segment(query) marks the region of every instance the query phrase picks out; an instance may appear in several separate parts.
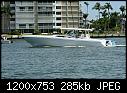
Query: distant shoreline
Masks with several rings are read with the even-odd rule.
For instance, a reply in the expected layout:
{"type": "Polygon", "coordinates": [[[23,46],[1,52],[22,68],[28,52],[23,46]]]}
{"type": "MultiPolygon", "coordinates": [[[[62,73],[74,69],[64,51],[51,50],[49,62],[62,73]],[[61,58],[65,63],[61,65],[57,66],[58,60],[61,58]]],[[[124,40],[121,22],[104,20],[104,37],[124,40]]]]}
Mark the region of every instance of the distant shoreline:
{"type": "Polygon", "coordinates": [[[98,34],[94,35],[95,34],[91,35],[91,38],[103,38],[116,37],[126,37],[126,35],[124,34],[108,34],[104,35],[106,34],[102,34],[96,35],[98,34]]]}
{"type": "Polygon", "coordinates": [[[120,38],[125,37],[127,36],[91,36],[91,38],[111,38],[109,37],[113,38],[118,37],[120,38]]]}

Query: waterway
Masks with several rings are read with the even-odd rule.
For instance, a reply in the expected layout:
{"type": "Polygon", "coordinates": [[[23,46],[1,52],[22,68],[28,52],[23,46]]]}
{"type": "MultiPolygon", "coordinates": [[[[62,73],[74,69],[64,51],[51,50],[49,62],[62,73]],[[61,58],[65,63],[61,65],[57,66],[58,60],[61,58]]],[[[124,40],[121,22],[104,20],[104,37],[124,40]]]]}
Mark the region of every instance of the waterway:
{"type": "MultiPolygon", "coordinates": [[[[24,40],[22,39],[13,39],[14,42],[10,44],[2,44],[1,47],[1,78],[4,79],[51,79],[60,78],[60,79],[64,78],[81,79],[79,78],[92,79],[125,79],[126,77],[126,47],[57,47],[35,48],[31,47],[31,45],[24,40]]],[[[111,39],[117,41],[118,44],[127,44],[124,42],[126,42],[125,38],[105,38],[107,39],[111,39]]]]}

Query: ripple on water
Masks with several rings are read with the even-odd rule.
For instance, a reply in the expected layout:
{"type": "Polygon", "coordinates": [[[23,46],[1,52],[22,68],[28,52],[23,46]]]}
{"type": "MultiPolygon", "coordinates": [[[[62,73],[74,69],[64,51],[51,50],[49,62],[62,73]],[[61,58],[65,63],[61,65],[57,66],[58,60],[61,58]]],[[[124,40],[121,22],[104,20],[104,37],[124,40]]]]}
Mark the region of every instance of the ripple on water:
{"type": "MultiPolygon", "coordinates": [[[[21,40],[14,40],[15,42],[11,44],[2,44],[2,48],[1,69],[1,74],[2,78],[19,79],[40,79],[45,78],[43,79],[62,78],[87,78],[92,79],[90,78],[101,79],[125,79],[126,77],[126,57],[125,59],[126,51],[125,53],[126,48],[124,47],[105,48],[103,47],[88,47],[72,48],[62,47],[42,48],[31,48],[31,45],[26,42],[27,41],[21,40]]],[[[119,38],[114,40],[119,40],[116,42],[119,42],[123,44],[125,44],[125,39],[119,38]]]]}

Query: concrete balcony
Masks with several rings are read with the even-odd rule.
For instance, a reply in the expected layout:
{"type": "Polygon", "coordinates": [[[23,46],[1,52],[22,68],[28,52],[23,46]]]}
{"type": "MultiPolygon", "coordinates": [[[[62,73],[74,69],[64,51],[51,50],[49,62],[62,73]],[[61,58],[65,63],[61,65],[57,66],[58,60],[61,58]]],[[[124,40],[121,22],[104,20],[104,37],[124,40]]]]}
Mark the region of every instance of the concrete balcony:
{"type": "Polygon", "coordinates": [[[40,19],[39,18],[38,23],[53,23],[53,20],[48,20],[44,19],[40,19]]]}
{"type": "Polygon", "coordinates": [[[80,10],[74,9],[76,10],[72,9],[73,10],[69,9],[65,10],[67,9],[62,9],[62,12],[78,12],[80,10]]]}
{"type": "Polygon", "coordinates": [[[70,18],[79,18],[79,16],[77,15],[66,15],[68,16],[63,15],[60,17],[67,18],[65,17],[70,18]]]}
{"type": "Polygon", "coordinates": [[[63,26],[53,26],[53,28],[61,28],[63,26]]]}
{"type": "Polygon", "coordinates": [[[68,23],[66,22],[70,23],[74,23],[72,22],[77,23],[79,22],[77,21],[73,21],[67,20],[69,21],[62,21],[62,23],[68,23]]]}
{"type": "Polygon", "coordinates": [[[53,26],[38,26],[39,29],[46,29],[53,28],[53,26]]]}
{"type": "Polygon", "coordinates": [[[55,6],[51,3],[38,3],[38,6],[48,6],[52,7],[55,6]]]}
{"type": "Polygon", "coordinates": [[[15,18],[15,15],[14,15],[9,18],[15,18]]]}
{"type": "Polygon", "coordinates": [[[14,7],[16,5],[14,4],[10,4],[10,7],[14,7]]]}
{"type": "Polygon", "coordinates": [[[19,24],[24,24],[28,23],[29,24],[34,23],[34,19],[29,19],[25,18],[27,19],[16,19],[16,23],[19,24]]]}
{"type": "Polygon", "coordinates": [[[25,12],[23,13],[28,12],[34,12],[34,10],[30,10],[24,9],[26,10],[21,10],[17,9],[16,12],[25,12]]]}
{"type": "Polygon", "coordinates": [[[25,26],[20,26],[19,29],[25,29],[27,27],[25,26]]]}
{"type": "Polygon", "coordinates": [[[61,20],[55,20],[56,23],[61,23],[63,21],[61,20]]]}
{"type": "Polygon", "coordinates": [[[68,22],[78,22],[78,20],[73,20],[75,21],[71,20],[68,20],[68,22]]]}
{"type": "Polygon", "coordinates": [[[16,10],[11,10],[11,13],[14,13],[15,11],[16,10]]]}
{"type": "Polygon", "coordinates": [[[10,24],[15,24],[15,21],[10,21],[10,24]]]}
{"type": "Polygon", "coordinates": [[[34,6],[34,3],[22,2],[16,2],[15,5],[18,6],[34,6]]]}
{"type": "MultiPolygon", "coordinates": [[[[70,4],[63,4],[60,6],[70,6],[70,4]]],[[[71,4],[71,6],[80,6],[77,4],[71,4]]]]}
{"type": "Polygon", "coordinates": [[[29,26],[29,29],[34,29],[34,26],[29,26]]]}
{"type": "Polygon", "coordinates": [[[32,19],[30,20],[34,19],[34,16],[24,16],[26,17],[20,16],[16,16],[16,19],[21,19],[25,20],[28,19],[32,19]]]}

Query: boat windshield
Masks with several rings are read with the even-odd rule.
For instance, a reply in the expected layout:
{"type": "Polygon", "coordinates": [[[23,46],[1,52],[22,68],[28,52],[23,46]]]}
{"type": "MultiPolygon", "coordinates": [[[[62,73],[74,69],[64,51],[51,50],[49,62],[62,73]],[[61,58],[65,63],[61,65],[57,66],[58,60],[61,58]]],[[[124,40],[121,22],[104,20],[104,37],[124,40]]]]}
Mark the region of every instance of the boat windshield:
{"type": "Polygon", "coordinates": [[[116,42],[115,41],[111,41],[112,43],[112,45],[116,45],[116,42]]]}
{"type": "Polygon", "coordinates": [[[75,28],[60,28],[62,31],[63,29],[66,36],[67,37],[72,38],[70,37],[79,38],[85,38],[83,37],[87,38],[90,38],[89,31],[93,31],[93,29],[89,29],[75,28]]]}
{"type": "Polygon", "coordinates": [[[67,30],[66,36],[73,37],[77,38],[79,35],[78,31],[76,30],[69,30],[68,32],[67,30]]]}

